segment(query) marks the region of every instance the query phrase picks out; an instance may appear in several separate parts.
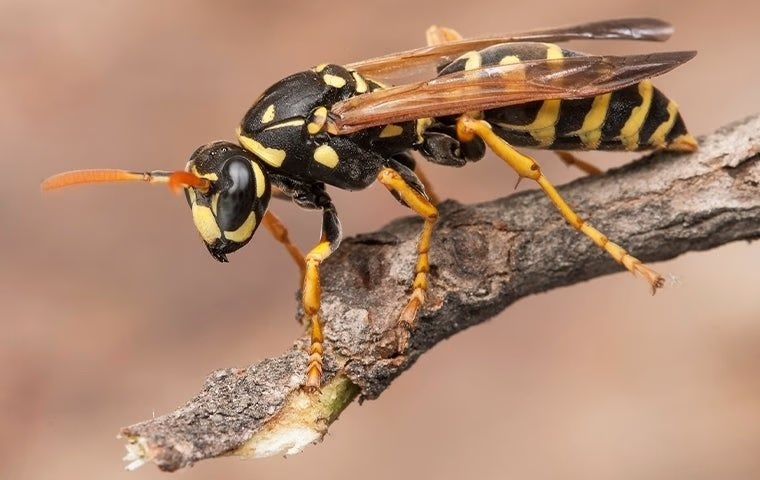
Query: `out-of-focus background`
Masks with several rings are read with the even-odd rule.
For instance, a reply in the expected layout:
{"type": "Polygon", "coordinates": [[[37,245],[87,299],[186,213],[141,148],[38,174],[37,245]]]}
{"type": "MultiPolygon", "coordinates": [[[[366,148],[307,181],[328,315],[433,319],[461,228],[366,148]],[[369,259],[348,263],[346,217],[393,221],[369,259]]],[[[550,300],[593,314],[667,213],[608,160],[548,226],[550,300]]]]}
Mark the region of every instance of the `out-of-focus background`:
{"type": "MultiPolygon", "coordinates": [[[[426,27],[435,23],[454,27],[471,36],[623,16],[657,16],[673,21],[678,31],[669,44],[581,42],[570,47],[602,54],[669,49],[698,49],[695,61],[658,80],[658,85],[679,101],[692,131],[701,134],[760,110],[757,18],[760,7],[745,0],[699,2],[648,0],[577,0],[572,2],[438,1],[325,2],[1,0],[0,5],[0,136],[2,140],[0,206],[0,479],[76,479],[169,478],[150,465],[132,474],[122,471],[123,443],[114,438],[120,427],[173,409],[196,392],[209,371],[222,367],[243,366],[284,350],[300,332],[294,319],[297,272],[287,255],[264,232],[225,265],[215,263],[198,240],[185,200],[143,185],[92,187],[40,196],[38,183],[52,172],[87,167],[180,169],[198,144],[230,137],[245,110],[264,88],[287,74],[327,61],[341,63],[422,45],[426,27]]],[[[323,443],[296,457],[243,462],[232,458],[203,462],[179,475],[186,479],[386,478],[675,479],[744,479],[760,477],[760,247],[742,243],[656,265],[677,281],[653,299],[642,284],[622,273],[522,300],[494,320],[452,338],[424,357],[378,400],[350,407],[323,443]]],[[[510,194],[516,177],[499,162],[486,160],[465,169],[427,168],[441,195],[470,203],[510,194]]],[[[406,212],[379,187],[356,193],[334,193],[348,235],[373,230],[406,212]]],[[[319,217],[278,201],[273,206],[304,248],[318,237],[319,217]]],[[[546,153],[536,154],[550,177],[560,184],[579,175],[546,153]]],[[[608,167],[631,159],[628,155],[594,154],[586,157],[608,167]]]]}

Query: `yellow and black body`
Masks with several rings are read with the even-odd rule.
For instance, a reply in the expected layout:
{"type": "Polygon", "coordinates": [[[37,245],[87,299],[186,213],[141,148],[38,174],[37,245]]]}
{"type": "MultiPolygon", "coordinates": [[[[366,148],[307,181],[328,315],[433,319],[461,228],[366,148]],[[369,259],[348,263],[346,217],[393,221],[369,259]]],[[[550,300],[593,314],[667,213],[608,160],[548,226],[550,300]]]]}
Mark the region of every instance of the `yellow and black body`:
{"type": "MultiPolygon", "coordinates": [[[[673,31],[667,23],[649,18],[606,21],[512,35],[465,40],[452,30],[433,26],[428,32],[428,47],[346,65],[323,64],[280,80],[262,94],[245,115],[237,131],[238,145],[228,142],[214,142],[196,150],[183,172],[80,171],[63,174],[45,181],[44,189],[80,183],[123,181],[148,181],[184,189],[192,210],[194,224],[211,255],[220,262],[248,242],[262,221],[298,262],[303,276],[302,300],[312,335],[306,386],[315,390],[321,383],[323,346],[319,265],[341,244],[340,220],[325,187],[359,191],[379,180],[400,202],[424,218],[410,302],[400,312],[399,325],[406,333],[413,327],[429,286],[431,239],[438,212],[419,173],[413,154],[442,165],[459,166],[482,159],[487,146],[522,177],[537,181],[565,219],[631,272],[644,278],[654,290],[664,283],[664,279],[579,217],[545,177],[536,161],[514,150],[514,146],[556,150],[635,150],[666,149],[689,152],[698,146],[686,129],[677,105],[653,86],[649,78],[665,73],[694,57],[694,52],[673,52],[615,57],[586,55],[559,47],[551,42],[584,39],[665,40],[673,31]],[[283,226],[267,210],[273,186],[277,194],[305,208],[323,211],[322,232],[319,244],[304,256],[292,245],[283,226]],[[425,77],[420,81],[391,85],[396,74],[425,77]]],[[[408,336],[400,335],[402,351],[408,336]]]]}

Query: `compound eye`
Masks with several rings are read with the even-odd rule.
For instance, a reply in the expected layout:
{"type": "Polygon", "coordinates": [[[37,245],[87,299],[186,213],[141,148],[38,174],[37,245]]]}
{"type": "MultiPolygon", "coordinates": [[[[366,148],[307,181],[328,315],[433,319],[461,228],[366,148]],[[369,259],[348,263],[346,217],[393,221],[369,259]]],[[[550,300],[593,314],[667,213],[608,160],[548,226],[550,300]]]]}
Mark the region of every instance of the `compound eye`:
{"type": "Polygon", "coordinates": [[[254,175],[250,161],[242,157],[234,157],[227,162],[222,171],[223,189],[218,194],[216,210],[217,223],[222,231],[235,231],[245,222],[252,213],[255,196],[254,185],[254,175]]]}

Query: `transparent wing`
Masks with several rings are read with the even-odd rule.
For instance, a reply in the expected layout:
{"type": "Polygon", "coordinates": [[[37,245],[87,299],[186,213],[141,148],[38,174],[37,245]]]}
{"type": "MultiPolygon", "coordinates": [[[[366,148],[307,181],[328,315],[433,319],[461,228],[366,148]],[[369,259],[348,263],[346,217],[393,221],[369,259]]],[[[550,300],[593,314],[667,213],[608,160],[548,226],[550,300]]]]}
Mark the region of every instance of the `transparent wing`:
{"type": "Polygon", "coordinates": [[[513,34],[469,39],[395,53],[346,65],[371,79],[394,82],[433,77],[436,72],[436,67],[443,62],[452,61],[462,54],[474,50],[479,50],[492,45],[516,41],[559,42],[582,39],[665,41],[673,34],[673,27],[665,21],[649,18],[627,18],[587,23],[570,26],[546,29],[513,34]]]}
{"type": "Polygon", "coordinates": [[[471,111],[479,111],[540,100],[588,98],[622,88],[667,72],[693,58],[697,52],[666,52],[643,55],[621,56],[591,56],[531,61],[517,64],[494,66],[448,74],[427,81],[398,86],[361,95],[334,104],[331,110],[330,131],[345,134],[371,127],[423,118],[462,114],[471,111]]]}

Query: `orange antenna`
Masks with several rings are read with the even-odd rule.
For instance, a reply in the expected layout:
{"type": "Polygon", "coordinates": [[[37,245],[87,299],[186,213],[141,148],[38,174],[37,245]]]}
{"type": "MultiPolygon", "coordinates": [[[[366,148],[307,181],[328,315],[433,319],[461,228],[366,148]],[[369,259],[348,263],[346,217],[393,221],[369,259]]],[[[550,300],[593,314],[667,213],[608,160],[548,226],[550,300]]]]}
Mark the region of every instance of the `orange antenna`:
{"type": "Polygon", "coordinates": [[[107,169],[92,169],[90,170],[79,170],[61,173],[50,177],[43,181],[41,186],[43,191],[48,191],[76,185],[103,183],[134,182],[142,182],[166,184],[175,192],[184,188],[192,187],[204,192],[208,191],[211,186],[211,181],[186,171],[176,171],[172,172],[166,171],[135,172],[123,170],[107,169]]]}

